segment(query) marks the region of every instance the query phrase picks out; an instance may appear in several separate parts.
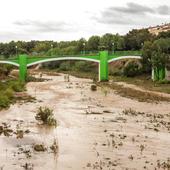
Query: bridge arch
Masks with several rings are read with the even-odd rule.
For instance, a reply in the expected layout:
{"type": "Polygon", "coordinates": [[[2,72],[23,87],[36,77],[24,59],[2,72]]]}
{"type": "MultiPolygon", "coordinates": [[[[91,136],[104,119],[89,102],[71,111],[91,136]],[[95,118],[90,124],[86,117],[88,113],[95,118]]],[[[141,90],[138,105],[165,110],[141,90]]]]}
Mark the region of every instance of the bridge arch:
{"type": "Polygon", "coordinates": [[[118,60],[127,59],[142,59],[142,57],[140,56],[121,56],[119,57],[110,59],[109,61],[108,59],[108,63],[110,63],[118,60]]]}
{"type": "Polygon", "coordinates": [[[29,64],[27,64],[27,67],[33,66],[34,65],[43,63],[47,62],[56,61],[71,60],[77,60],[81,61],[81,60],[85,61],[89,61],[99,63],[100,61],[96,59],[87,58],[77,57],[60,57],[56,58],[53,58],[45,59],[38,61],[33,62],[29,64]]]}
{"type": "Polygon", "coordinates": [[[13,65],[19,67],[19,64],[11,61],[0,61],[0,64],[8,64],[13,65]]]}

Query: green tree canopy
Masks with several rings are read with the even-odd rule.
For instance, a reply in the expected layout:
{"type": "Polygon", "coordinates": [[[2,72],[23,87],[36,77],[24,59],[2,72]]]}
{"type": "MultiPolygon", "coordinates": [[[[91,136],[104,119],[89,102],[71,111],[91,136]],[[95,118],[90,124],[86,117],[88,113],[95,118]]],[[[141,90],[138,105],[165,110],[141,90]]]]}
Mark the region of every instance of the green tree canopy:
{"type": "Polygon", "coordinates": [[[150,33],[149,32],[147,29],[143,29],[139,30],[135,29],[131,31],[126,35],[125,35],[124,39],[125,37],[125,41],[126,49],[129,50],[140,50],[142,47],[145,41],[152,41],[153,37],[154,36],[150,33]]]}

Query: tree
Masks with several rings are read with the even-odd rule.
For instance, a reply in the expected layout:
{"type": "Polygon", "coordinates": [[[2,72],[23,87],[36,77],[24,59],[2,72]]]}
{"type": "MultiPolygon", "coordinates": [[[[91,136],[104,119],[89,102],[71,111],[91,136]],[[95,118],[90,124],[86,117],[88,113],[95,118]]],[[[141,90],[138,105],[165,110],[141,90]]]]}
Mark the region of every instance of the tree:
{"type": "Polygon", "coordinates": [[[100,50],[106,49],[104,50],[113,51],[113,45],[114,39],[113,34],[108,33],[104,35],[103,35],[100,40],[100,48],[99,46],[100,50]]]}
{"type": "Polygon", "coordinates": [[[160,32],[157,37],[158,39],[163,38],[170,38],[170,31],[166,31],[168,32],[160,32]]]}
{"type": "Polygon", "coordinates": [[[100,42],[100,37],[98,36],[91,36],[88,41],[87,44],[87,49],[90,51],[98,51],[100,42]]]}
{"type": "Polygon", "coordinates": [[[150,41],[146,41],[144,44],[143,48],[142,49],[142,62],[143,70],[146,74],[147,73],[151,72],[151,64],[152,50],[152,42],[150,41]]]}
{"type": "Polygon", "coordinates": [[[141,66],[140,62],[133,60],[128,62],[127,62],[124,67],[123,70],[123,75],[129,77],[133,77],[140,74],[141,72],[141,66]]]}
{"type": "MultiPolygon", "coordinates": [[[[125,48],[125,44],[124,37],[119,35],[120,34],[117,34],[113,36],[114,48],[114,50],[118,50],[118,51],[126,49],[125,48]]],[[[112,45],[113,45],[113,44],[112,43],[112,45]]]]}
{"type": "Polygon", "coordinates": [[[47,41],[43,41],[36,43],[36,44],[33,50],[37,52],[38,53],[42,53],[48,51],[51,47],[51,43],[47,41]]]}
{"type": "Polygon", "coordinates": [[[77,50],[78,52],[82,52],[86,50],[86,46],[87,42],[84,38],[82,38],[78,41],[77,46],[77,50]]]}
{"type": "Polygon", "coordinates": [[[125,35],[124,39],[125,37],[125,42],[126,50],[140,50],[142,47],[145,41],[152,41],[153,39],[153,35],[150,33],[149,32],[147,29],[142,29],[140,30],[134,29],[131,31],[126,35],[125,35]]]}
{"type": "Polygon", "coordinates": [[[170,38],[166,39],[161,39],[154,41],[153,45],[152,46],[152,53],[151,62],[153,67],[156,68],[165,68],[167,63],[168,63],[169,58],[170,44],[170,38]]]}
{"type": "Polygon", "coordinates": [[[144,64],[149,66],[153,68],[154,70],[154,80],[163,80],[165,77],[165,69],[169,62],[170,54],[169,56],[170,46],[170,38],[162,39],[163,38],[156,40],[152,43],[153,42],[145,42],[144,46],[142,51],[143,61],[144,64]]]}

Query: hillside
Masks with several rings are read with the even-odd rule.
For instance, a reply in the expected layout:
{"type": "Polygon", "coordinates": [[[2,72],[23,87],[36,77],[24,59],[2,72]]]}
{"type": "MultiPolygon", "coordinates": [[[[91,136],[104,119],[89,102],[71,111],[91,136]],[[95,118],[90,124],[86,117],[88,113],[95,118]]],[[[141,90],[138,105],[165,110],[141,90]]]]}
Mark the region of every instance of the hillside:
{"type": "Polygon", "coordinates": [[[170,31],[170,23],[167,24],[159,25],[153,27],[149,27],[148,29],[151,34],[157,35],[161,32],[165,32],[170,31]]]}

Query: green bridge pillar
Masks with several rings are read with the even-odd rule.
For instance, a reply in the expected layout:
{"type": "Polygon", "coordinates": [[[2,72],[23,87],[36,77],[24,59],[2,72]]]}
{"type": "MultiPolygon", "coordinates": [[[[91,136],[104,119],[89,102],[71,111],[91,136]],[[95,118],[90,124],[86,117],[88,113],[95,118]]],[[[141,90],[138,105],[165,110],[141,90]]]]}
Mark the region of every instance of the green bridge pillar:
{"type": "Polygon", "coordinates": [[[102,51],[99,53],[100,57],[99,72],[99,81],[108,81],[108,51],[102,51]]]}
{"type": "Polygon", "coordinates": [[[19,55],[19,77],[20,81],[26,82],[24,81],[26,81],[27,73],[27,55],[19,55]]]}
{"type": "Polygon", "coordinates": [[[165,67],[160,67],[162,68],[154,68],[153,71],[153,80],[156,81],[164,80],[166,76],[166,71],[165,67]]]}

